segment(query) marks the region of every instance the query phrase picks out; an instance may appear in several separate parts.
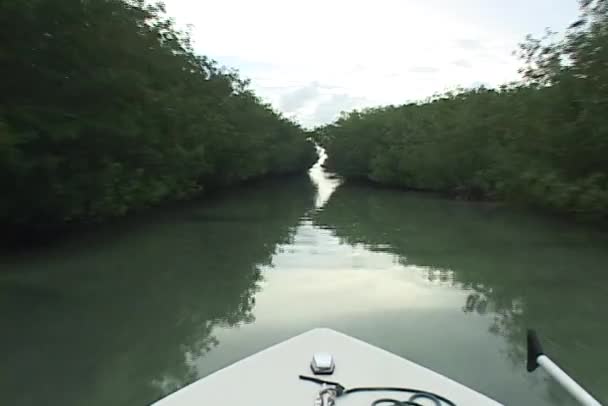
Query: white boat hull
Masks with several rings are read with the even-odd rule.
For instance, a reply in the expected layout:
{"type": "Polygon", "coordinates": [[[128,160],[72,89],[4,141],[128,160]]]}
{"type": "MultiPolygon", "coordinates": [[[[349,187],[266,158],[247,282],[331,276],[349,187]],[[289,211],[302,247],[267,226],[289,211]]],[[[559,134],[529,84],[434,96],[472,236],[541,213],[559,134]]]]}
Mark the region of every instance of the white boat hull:
{"type": "MultiPolygon", "coordinates": [[[[319,385],[299,379],[299,375],[313,375],[310,369],[310,362],[314,353],[325,352],[332,354],[335,361],[334,374],[318,378],[338,382],[346,387],[407,387],[435,393],[449,399],[458,406],[500,406],[497,402],[473,390],[435,372],[364,342],[329,329],[314,329],[264,350],[203,378],[157,402],[154,406],[214,406],[219,405],[242,406],[312,406],[320,389],[319,385]]],[[[375,399],[388,397],[403,400],[408,398],[408,394],[393,392],[374,392],[370,393],[354,393],[338,398],[336,406],[369,406],[375,399]]],[[[416,401],[422,404],[432,404],[420,399],[416,401]]]]}

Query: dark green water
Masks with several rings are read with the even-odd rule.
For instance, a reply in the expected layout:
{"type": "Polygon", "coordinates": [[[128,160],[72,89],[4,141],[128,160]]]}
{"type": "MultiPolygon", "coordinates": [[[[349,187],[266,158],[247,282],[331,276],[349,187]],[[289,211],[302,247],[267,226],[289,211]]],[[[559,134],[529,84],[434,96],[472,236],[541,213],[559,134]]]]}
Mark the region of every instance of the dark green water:
{"type": "Polygon", "coordinates": [[[527,325],[539,329],[548,352],[605,403],[608,399],[608,328],[604,311],[608,303],[608,236],[595,230],[489,205],[450,201],[423,195],[349,185],[338,186],[316,168],[309,178],[258,183],[186,208],[157,212],[153,218],[96,230],[76,240],[59,243],[50,248],[0,258],[0,344],[3,354],[0,366],[1,403],[8,405],[143,405],[258,350],[313,327],[326,326],[348,333],[436,370],[510,405],[559,405],[573,402],[540,372],[528,376],[524,369],[524,335],[527,325]]]}

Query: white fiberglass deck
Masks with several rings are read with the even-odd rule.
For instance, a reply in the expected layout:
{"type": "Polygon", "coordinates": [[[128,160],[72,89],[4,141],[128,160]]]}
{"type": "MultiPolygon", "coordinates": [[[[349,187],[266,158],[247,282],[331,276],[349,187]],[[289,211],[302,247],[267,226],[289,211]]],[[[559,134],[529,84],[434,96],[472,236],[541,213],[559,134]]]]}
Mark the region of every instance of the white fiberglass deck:
{"type": "MultiPolygon", "coordinates": [[[[309,365],[314,352],[327,352],[333,355],[336,366],[334,374],[320,378],[338,382],[346,387],[377,386],[392,386],[413,388],[436,393],[449,399],[458,406],[496,406],[500,404],[479,393],[428,369],[383,350],[356,339],[329,329],[314,329],[264,350],[223,369],[196,382],[157,402],[154,406],[218,406],[222,405],[239,406],[311,406],[320,388],[318,384],[299,380],[298,375],[312,376],[309,365]]],[[[374,399],[385,397],[403,400],[409,398],[405,393],[376,392],[372,393],[354,393],[338,398],[336,406],[369,406],[374,399]]],[[[433,404],[420,399],[416,401],[422,404],[433,404]]]]}

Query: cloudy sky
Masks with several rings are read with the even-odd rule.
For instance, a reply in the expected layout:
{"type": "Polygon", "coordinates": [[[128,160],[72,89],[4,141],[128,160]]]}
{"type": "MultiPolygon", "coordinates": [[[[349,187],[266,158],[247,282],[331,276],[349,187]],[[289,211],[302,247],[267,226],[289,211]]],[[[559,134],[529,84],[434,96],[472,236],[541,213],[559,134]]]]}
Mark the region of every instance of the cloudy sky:
{"type": "Polygon", "coordinates": [[[529,32],[540,36],[546,26],[560,32],[577,17],[577,0],[263,0],[165,0],[168,12],[181,28],[190,24],[196,50],[215,59],[221,64],[239,69],[243,77],[250,78],[256,93],[287,115],[308,126],[331,122],[341,111],[384,104],[397,104],[421,99],[457,86],[487,85],[493,86],[516,79],[519,63],[511,53],[529,32]]]}

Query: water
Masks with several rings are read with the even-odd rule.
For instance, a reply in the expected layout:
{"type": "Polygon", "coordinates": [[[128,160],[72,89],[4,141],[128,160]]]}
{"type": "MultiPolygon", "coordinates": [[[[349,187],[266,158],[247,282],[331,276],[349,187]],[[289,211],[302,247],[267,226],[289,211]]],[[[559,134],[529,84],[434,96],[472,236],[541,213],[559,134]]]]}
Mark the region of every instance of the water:
{"type": "Polygon", "coordinates": [[[153,212],[149,217],[97,229],[79,238],[31,252],[0,257],[0,345],[3,350],[0,378],[3,405],[143,405],[258,350],[313,327],[324,326],[343,331],[436,370],[508,404],[561,405],[573,402],[540,371],[530,376],[524,370],[524,336],[527,325],[540,331],[547,351],[604,402],[608,401],[608,349],[604,344],[608,335],[604,312],[608,299],[608,236],[590,227],[577,226],[492,205],[450,201],[429,196],[347,184],[341,185],[316,166],[308,178],[260,182],[184,208],[153,212]]]}

